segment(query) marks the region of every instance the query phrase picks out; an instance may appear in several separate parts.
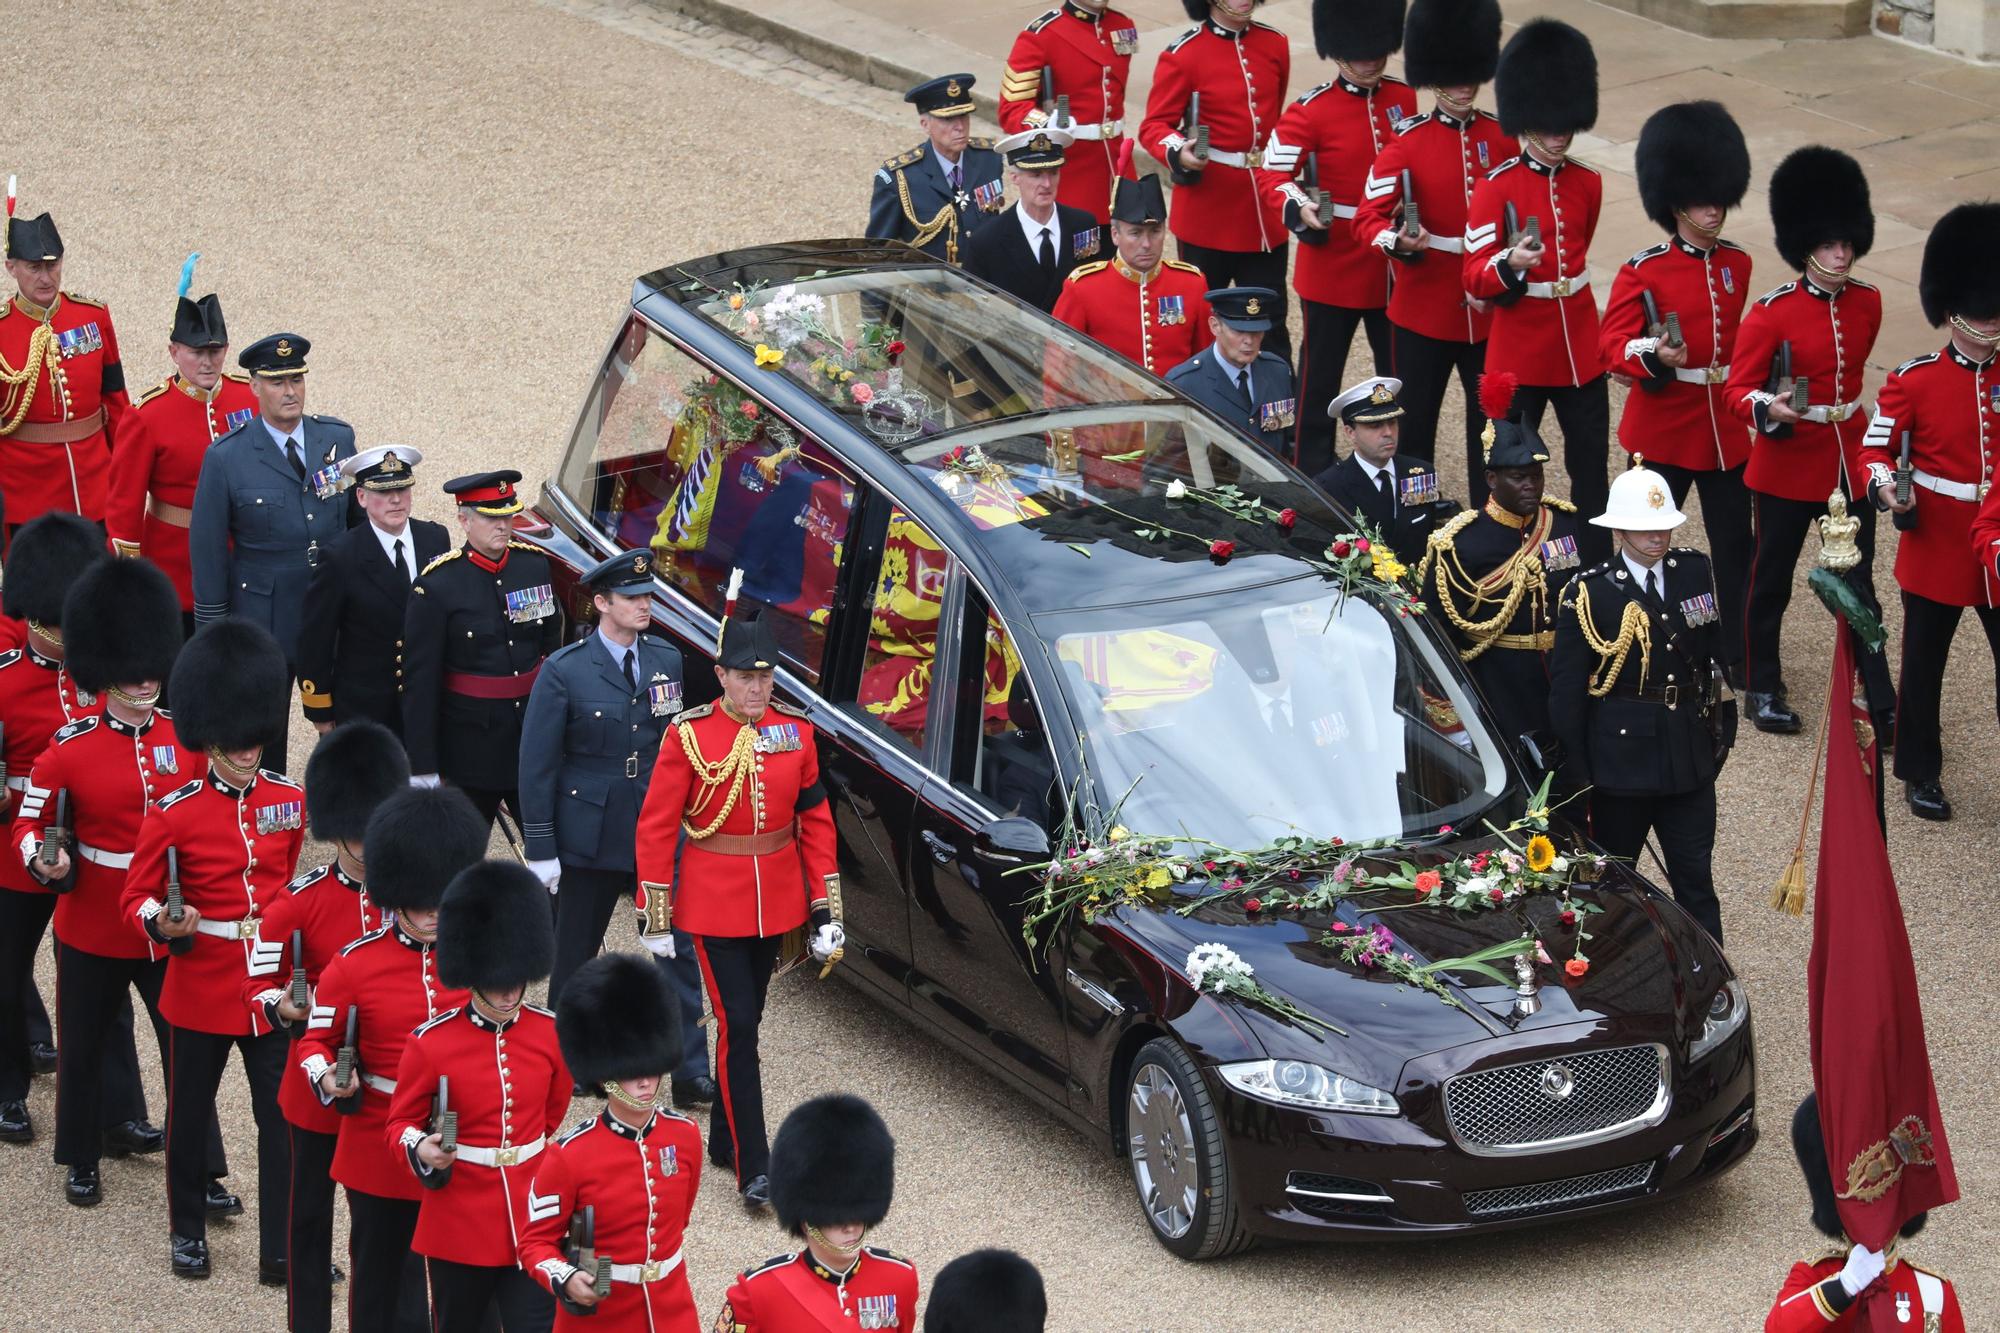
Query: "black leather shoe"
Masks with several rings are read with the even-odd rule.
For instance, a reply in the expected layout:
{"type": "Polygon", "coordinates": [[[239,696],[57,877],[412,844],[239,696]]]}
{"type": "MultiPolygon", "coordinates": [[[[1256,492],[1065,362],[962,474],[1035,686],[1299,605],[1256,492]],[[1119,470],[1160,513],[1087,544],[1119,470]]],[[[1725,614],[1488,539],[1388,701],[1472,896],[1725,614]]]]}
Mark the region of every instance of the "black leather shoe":
{"type": "Polygon", "coordinates": [[[211,1180],[207,1188],[205,1199],[206,1214],[211,1218],[240,1216],[243,1212],[243,1205],[240,1198],[226,1189],[219,1180],[211,1180]]]}
{"type": "Polygon", "coordinates": [[[164,1146],[164,1131],[142,1120],[131,1120],[108,1129],[101,1136],[104,1155],[115,1158],[122,1158],[132,1155],[146,1155],[161,1152],[164,1146]]]}
{"type": "Polygon", "coordinates": [[[32,1142],[34,1136],[33,1125],[25,1101],[0,1102],[0,1142],[27,1144],[32,1142]]]}
{"type": "Polygon", "coordinates": [[[671,1102],[677,1108],[688,1108],[712,1104],[719,1095],[718,1085],[713,1078],[706,1075],[684,1080],[677,1078],[671,1080],[671,1102]]]}
{"type": "Polygon", "coordinates": [[[1952,807],[1942,791],[1941,783],[1936,780],[1918,782],[1906,782],[1906,799],[1913,814],[1922,819],[1941,822],[1952,819],[1952,807]]]}
{"type": "Polygon", "coordinates": [[[1801,719],[1788,705],[1781,693],[1748,692],[1744,695],[1745,707],[1750,720],[1758,731],[1775,734],[1795,734],[1801,730],[1801,719]]]}
{"type": "Polygon", "coordinates": [[[735,1163],[732,1155],[725,1150],[720,1150],[712,1140],[708,1155],[710,1163],[718,1169],[733,1173],[735,1169],[735,1163]]]}
{"type": "Polygon", "coordinates": [[[54,1074],[58,1067],[58,1052],[56,1046],[45,1042],[30,1042],[30,1055],[33,1074],[39,1076],[54,1074]]]}
{"type": "Polygon", "coordinates": [[[92,1166],[73,1166],[69,1168],[65,1186],[65,1196],[68,1202],[78,1207],[91,1207],[101,1202],[102,1196],[99,1168],[92,1166]]]}
{"type": "Polygon", "coordinates": [[[258,1281],[260,1285],[282,1287],[287,1286],[287,1263],[286,1259],[264,1260],[260,1259],[258,1281]]]}
{"type": "Polygon", "coordinates": [[[193,1280],[206,1279],[211,1275],[208,1248],[204,1239],[187,1238],[176,1234],[171,1237],[172,1271],[176,1277],[193,1280]]]}
{"type": "Polygon", "coordinates": [[[770,1182],[768,1176],[760,1174],[750,1179],[741,1189],[741,1196],[746,1206],[753,1210],[760,1210],[770,1206],[770,1182]]]}

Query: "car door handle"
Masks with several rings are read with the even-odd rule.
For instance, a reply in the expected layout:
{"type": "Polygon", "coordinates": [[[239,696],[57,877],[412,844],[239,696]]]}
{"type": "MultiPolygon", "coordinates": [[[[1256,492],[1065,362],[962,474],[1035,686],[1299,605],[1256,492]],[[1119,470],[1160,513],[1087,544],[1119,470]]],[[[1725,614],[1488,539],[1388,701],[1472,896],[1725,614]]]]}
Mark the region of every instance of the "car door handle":
{"type": "Polygon", "coordinates": [[[922,833],[922,839],[929,849],[934,860],[941,864],[949,864],[957,857],[957,848],[953,843],[934,831],[926,830],[922,833]]]}

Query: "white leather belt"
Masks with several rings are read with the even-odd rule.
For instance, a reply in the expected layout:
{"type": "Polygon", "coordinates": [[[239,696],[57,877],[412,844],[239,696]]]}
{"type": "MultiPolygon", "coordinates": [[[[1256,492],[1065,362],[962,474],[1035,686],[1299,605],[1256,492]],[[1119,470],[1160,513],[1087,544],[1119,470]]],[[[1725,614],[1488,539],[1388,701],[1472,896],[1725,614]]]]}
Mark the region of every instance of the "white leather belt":
{"type": "Polygon", "coordinates": [[[76,850],[82,859],[108,868],[120,870],[129,869],[134,854],[130,852],[113,852],[86,844],[79,843],[76,850]]]}
{"type": "Polygon", "coordinates": [[[1861,399],[1853,402],[1810,406],[1801,415],[1803,420],[1820,424],[1838,423],[1857,415],[1863,404],[1861,399]]]}
{"type": "Polygon", "coordinates": [[[1211,148],[1206,161],[1239,168],[1248,166],[1254,169],[1262,169],[1262,153],[1254,150],[1247,152],[1221,150],[1211,148]]]}
{"type": "Polygon", "coordinates": [[[362,1083],[366,1086],[385,1095],[393,1095],[397,1085],[395,1080],[363,1072],[360,1076],[362,1083]]]}
{"type": "Polygon", "coordinates": [[[1730,367],[1726,364],[1720,366],[1702,367],[1675,367],[1672,374],[1677,381],[1689,383],[1708,385],[1717,385],[1725,383],[1728,377],[1730,367]]]}
{"type": "Polygon", "coordinates": [[[458,1144],[456,1160],[489,1167],[511,1167],[530,1160],[539,1154],[546,1145],[546,1136],[540,1136],[528,1143],[499,1148],[485,1148],[458,1144]]]}
{"type": "Polygon", "coordinates": [[[1590,271],[1586,268],[1575,277],[1561,279],[1554,282],[1528,282],[1525,288],[1524,295],[1541,299],[1561,299],[1585,290],[1589,286],[1591,279],[1590,271]]]}
{"type": "Polygon", "coordinates": [[[1093,124],[1079,124],[1049,125],[1045,128],[1059,129],[1071,135],[1073,140],[1107,140],[1119,138],[1123,131],[1122,119],[1093,124]]]}
{"type": "Polygon", "coordinates": [[[652,1261],[645,1264],[630,1264],[612,1263],[608,1268],[612,1282],[636,1285],[648,1284],[662,1279],[679,1269],[683,1261],[683,1250],[678,1248],[673,1255],[664,1260],[652,1261]]]}
{"type": "Polygon", "coordinates": [[[1426,249],[1446,253],[1464,253],[1464,242],[1462,236],[1456,237],[1442,237],[1433,235],[1426,249]]]}
{"type": "Polygon", "coordinates": [[[24,792],[28,789],[29,783],[27,776],[10,776],[5,779],[5,786],[9,791],[24,792]]]}
{"type": "Polygon", "coordinates": [[[1328,211],[1333,218],[1352,219],[1358,214],[1356,206],[1345,205],[1330,202],[1328,211]]]}
{"type": "Polygon", "coordinates": [[[1936,477],[1920,469],[1912,468],[1912,479],[1914,483],[1945,497],[1969,503],[1977,502],[1981,497],[1980,487],[1974,483],[1950,481],[1936,477]]]}
{"type": "Polygon", "coordinates": [[[243,940],[256,938],[260,924],[260,918],[251,917],[235,921],[220,921],[203,918],[196,922],[196,932],[224,939],[243,940]]]}

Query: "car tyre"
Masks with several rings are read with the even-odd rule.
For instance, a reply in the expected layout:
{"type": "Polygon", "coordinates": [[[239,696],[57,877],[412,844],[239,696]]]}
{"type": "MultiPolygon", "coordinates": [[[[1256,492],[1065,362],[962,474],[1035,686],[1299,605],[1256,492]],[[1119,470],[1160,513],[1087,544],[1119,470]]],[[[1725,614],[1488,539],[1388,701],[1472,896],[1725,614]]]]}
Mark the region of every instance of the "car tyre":
{"type": "Polygon", "coordinates": [[[1186,1051],[1174,1039],[1154,1038],[1139,1050],[1126,1087],[1126,1147],[1141,1210],[1156,1239],[1177,1256],[1195,1262],[1244,1251],[1255,1239],[1244,1229],[1231,1183],[1222,1125],[1204,1078],[1186,1051]]]}

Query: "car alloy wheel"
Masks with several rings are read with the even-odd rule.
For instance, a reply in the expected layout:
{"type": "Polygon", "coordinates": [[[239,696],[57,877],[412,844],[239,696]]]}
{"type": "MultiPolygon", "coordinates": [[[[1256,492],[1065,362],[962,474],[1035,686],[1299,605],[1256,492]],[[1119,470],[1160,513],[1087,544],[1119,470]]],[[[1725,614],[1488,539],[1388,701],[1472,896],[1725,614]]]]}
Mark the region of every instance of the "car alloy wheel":
{"type": "Polygon", "coordinates": [[[1126,1147],[1141,1208],[1155,1237],[1168,1249],[1185,1259],[1204,1260],[1246,1248],[1251,1239],[1242,1227],[1229,1184],[1221,1123],[1201,1074],[1183,1048],[1170,1038],[1156,1038],[1141,1048],[1132,1067],[1126,1095],[1126,1147]]]}

